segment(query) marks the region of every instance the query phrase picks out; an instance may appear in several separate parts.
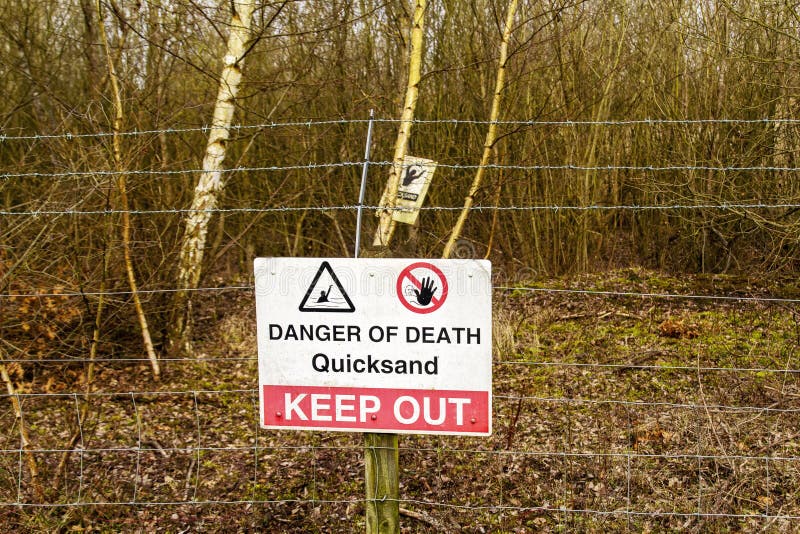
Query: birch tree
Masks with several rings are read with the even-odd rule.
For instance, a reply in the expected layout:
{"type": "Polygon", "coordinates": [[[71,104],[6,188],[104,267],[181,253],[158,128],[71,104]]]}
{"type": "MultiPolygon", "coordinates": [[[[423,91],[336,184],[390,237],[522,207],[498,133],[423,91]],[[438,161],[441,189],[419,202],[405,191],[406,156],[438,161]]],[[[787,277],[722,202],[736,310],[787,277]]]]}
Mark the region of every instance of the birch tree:
{"type": "Polygon", "coordinates": [[[203,170],[195,189],[192,205],[186,217],[183,238],[178,260],[178,290],[175,294],[170,329],[170,350],[181,350],[191,353],[190,334],[191,309],[189,291],[197,287],[201,275],[202,263],[210,219],[224,185],[222,172],[231,125],[235,109],[235,102],[240,86],[245,55],[250,49],[252,19],[256,0],[235,0],[231,2],[232,9],[229,36],[223,62],[223,67],[210,130],[202,166],[203,170]]]}
{"type": "Polygon", "coordinates": [[[388,247],[397,224],[392,218],[392,209],[395,205],[403,161],[407,151],[419,93],[419,85],[421,78],[422,51],[424,31],[424,18],[426,7],[426,0],[416,0],[412,23],[408,81],[406,91],[403,110],[394,149],[393,162],[388,182],[379,204],[383,209],[378,212],[379,222],[373,241],[373,247],[388,247]]]}
{"type": "Polygon", "coordinates": [[[449,239],[444,249],[442,258],[450,258],[456,242],[460,236],[467,217],[474,201],[474,197],[481,185],[487,164],[497,136],[496,131],[505,83],[506,65],[508,58],[508,45],[513,29],[513,23],[517,7],[517,0],[511,0],[507,11],[500,49],[500,54],[495,87],[490,114],[489,125],[484,144],[481,160],[457,221],[451,232],[449,239]]]}

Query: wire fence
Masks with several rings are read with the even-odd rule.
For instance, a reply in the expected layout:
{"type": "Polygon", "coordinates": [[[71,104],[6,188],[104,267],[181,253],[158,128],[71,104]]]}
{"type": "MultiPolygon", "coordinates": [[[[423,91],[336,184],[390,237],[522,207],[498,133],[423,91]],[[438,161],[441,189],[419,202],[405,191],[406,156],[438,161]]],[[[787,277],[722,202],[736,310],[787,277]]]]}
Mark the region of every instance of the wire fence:
{"type": "MultiPolygon", "coordinates": [[[[796,359],[800,342],[800,297],[774,293],[747,280],[732,288],[722,279],[703,292],[679,278],[661,279],[639,271],[592,278],[536,284],[499,275],[494,282],[494,435],[488,439],[411,435],[401,440],[401,506],[409,519],[432,531],[456,531],[471,524],[494,530],[600,529],[790,530],[800,516],[800,432],[800,368],[796,359]]],[[[309,529],[349,531],[363,509],[363,445],[359,435],[262,431],[259,425],[254,326],[248,299],[254,285],[232,281],[191,291],[228,311],[206,321],[195,356],[163,356],[168,378],[157,384],[146,374],[148,360],[125,340],[89,358],[90,340],[76,341],[57,358],[42,358],[0,339],[5,390],[0,396],[0,422],[7,430],[0,438],[0,517],[9,520],[15,514],[70,510],[89,514],[112,508],[137,521],[172,510],[168,523],[177,529],[197,524],[199,511],[242,510],[236,527],[278,531],[300,523],[309,529]]],[[[795,198],[665,204],[571,205],[488,204],[471,207],[474,211],[529,212],[695,210],[797,210],[795,198]]],[[[343,205],[260,206],[196,210],[173,207],[123,210],[58,207],[0,210],[0,224],[23,217],[135,214],[350,212],[379,206],[343,205]]],[[[799,171],[793,166],[664,165],[492,165],[487,168],[509,171],[579,171],[792,173],[799,171]]],[[[797,125],[800,119],[750,119],[583,121],[497,121],[510,127],[797,125]]],[[[131,291],[87,288],[0,291],[0,308],[26,300],[131,297],[131,291]]],[[[161,177],[200,174],[201,169],[3,172],[3,181],[130,175],[161,177]]],[[[228,168],[225,173],[271,172],[362,167],[364,161],[228,168]]],[[[113,133],[0,135],[0,144],[103,139],[113,133]]],[[[330,119],[236,126],[234,132],[369,123],[365,120],[330,119]]],[[[207,126],[121,133],[126,136],[177,135],[208,132],[207,126]]],[[[489,126],[490,122],[466,120],[414,120],[416,124],[489,126]]],[[[170,296],[178,288],[144,286],[141,296],[170,296]]],[[[443,169],[476,170],[477,165],[443,164],[443,169]]],[[[423,207],[426,211],[458,211],[460,206],[423,207]]],[[[368,165],[387,168],[392,162],[380,161],[368,165]]]]}
{"type": "MultiPolygon", "coordinates": [[[[376,117],[372,119],[341,118],[337,119],[315,119],[274,122],[246,125],[231,125],[230,130],[234,132],[283,128],[305,127],[306,128],[336,125],[367,124],[372,121],[376,123],[397,124],[408,122],[415,124],[475,125],[480,126],[499,125],[522,126],[549,126],[572,127],[580,126],[683,125],[759,125],[800,124],[800,119],[792,118],[779,118],[733,119],[729,118],[711,119],[652,119],[648,118],[628,120],[578,120],[552,121],[535,119],[521,120],[500,120],[494,121],[463,119],[415,119],[408,121],[400,119],[376,117]]],[[[9,141],[35,141],[53,139],[69,140],[76,139],[113,137],[115,132],[72,133],[65,132],[49,134],[0,135],[0,142],[9,141]]],[[[211,126],[124,131],[116,133],[122,137],[148,135],[199,133],[210,133],[211,126]]]]}
{"type": "MultiPolygon", "coordinates": [[[[285,206],[263,207],[192,209],[123,210],[115,209],[89,210],[63,209],[49,209],[25,211],[0,211],[0,216],[25,216],[30,217],[53,216],[110,215],[127,213],[133,215],[149,215],[211,213],[241,213],[245,214],[266,213],[294,213],[313,212],[356,211],[360,208],[370,210],[402,211],[400,207],[388,208],[380,206],[336,205],[299,207],[285,206]]],[[[800,203],[738,203],[734,204],[722,203],[720,204],[681,204],[659,205],[598,205],[580,206],[558,205],[514,206],[500,206],[478,205],[471,206],[470,210],[475,212],[492,211],[512,211],[516,212],[533,211],[563,212],[578,211],[627,211],[719,210],[724,211],[778,209],[794,210],[800,208],[800,203]]],[[[422,206],[420,211],[459,211],[464,208],[460,206],[422,206]]]]}
{"type": "MultiPolygon", "coordinates": [[[[584,165],[576,164],[542,165],[483,164],[485,165],[439,163],[437,167],[445,169],[476,170],[480,168],[501,170],[524,171],[592,171],[674,172],[695,171],[728,172],[779,172],[796,173],[800,168],[788,166],[763,166],[685,165],[665,165],[661,166],[645,165],[584,165]]],[[[0,175],[0,179],[39,178],[60,178],[114,176],[154,176],[163,177],[200,174],[205,171],[199,167],[194,169],[169,170],[155,169],[71,171],[45,173],[40,172],[18,173],[8,173],[0,175]]],[[[224,174],[230,174],[248,172],[284,172],[288,171],[329,169],[353,167],[361,168],[365,161],[349,161],[347,162],[326,162],[278,166],[250,167],[236,167],[219,171],[224,174]]],[[[390,167],[394,163],[390,161],[369,161],[369,166],[390,167]]]]}

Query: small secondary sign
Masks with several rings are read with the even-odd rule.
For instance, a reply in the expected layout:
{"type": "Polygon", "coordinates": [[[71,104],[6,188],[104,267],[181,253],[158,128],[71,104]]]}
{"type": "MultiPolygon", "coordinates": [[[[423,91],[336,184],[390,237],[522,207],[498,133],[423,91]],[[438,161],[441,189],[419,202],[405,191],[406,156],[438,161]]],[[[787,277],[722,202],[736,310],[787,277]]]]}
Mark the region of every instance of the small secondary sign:
{"type": "Polygon", "coordinates": [[[392,218],[397,222],[413,225],[416,221],[421,207],[433,178],[437,163],[432,160],[410,156],[405,156],[403,162],[403,168],[398,185],[396,204],[397,210],[393,211],[392,218]]]}
{"type": "Polygon", "coordinates": [[[492,375],[491,360],[491,263],[484,260],[257,258],[255,264],[259,370],[260,420],[264,428],[471,435],[491,434],[492,375]]]}
{"type": "MultiPolygon", "coordinates": [[[[414,224],[418,217],[420,209],[424,201],[433,178],[437,165],[437,161],[406,155],[403,160],[395,204],[396,209],[392,212],[392,219],[397,222],[408,224],[414,224]]],[[[388,183],[379,202],[381,206],[387,205],[389,200],[388,183]]],[[[380,216],[380,211],[375,214],[380,216]]]]}

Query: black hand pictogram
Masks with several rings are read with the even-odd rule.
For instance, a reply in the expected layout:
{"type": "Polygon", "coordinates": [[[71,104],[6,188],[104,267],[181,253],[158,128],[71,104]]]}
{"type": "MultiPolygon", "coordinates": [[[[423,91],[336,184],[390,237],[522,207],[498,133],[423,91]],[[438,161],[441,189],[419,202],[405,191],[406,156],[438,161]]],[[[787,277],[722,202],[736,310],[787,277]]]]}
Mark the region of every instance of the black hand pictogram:
{"type": "Polygon", "coordinates": [[[407,169],[406,173],[403,179],[402,185],[407,186],[411,184],[415,180],[420,177],[424,174],[424,169],[418,166],[414,166],[407,169]]]}
{"type": "Polygon", "coordinates": [[[427,277],[422,280],[421,290],[415,289],[418,304],[424,306],[428,305],[431,301],[434,295],[437,290],[432,279],[427,277]]]}

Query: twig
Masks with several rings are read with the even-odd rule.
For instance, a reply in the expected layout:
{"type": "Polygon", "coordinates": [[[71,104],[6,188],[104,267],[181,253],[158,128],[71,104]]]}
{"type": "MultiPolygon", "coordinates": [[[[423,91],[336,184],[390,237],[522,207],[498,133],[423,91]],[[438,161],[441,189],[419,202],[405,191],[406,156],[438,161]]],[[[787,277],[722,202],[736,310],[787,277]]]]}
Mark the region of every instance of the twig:
{"type": "Polygon", "coordinates": [[[625,313],[625,312],[608,311],[604,312],[590,312],[567,315],[565,315],[554,318],[555,321],[564,321],[589,318],[594,317],[598,319],[603,319],[612,316],[637,320],[642,320],[643,318],[637,315],[625,313]]]}
{"type": "Polygon", "coordinates": [[[164,449],[162,445],[154,438],[147,438],[141,442],[145,445],[151,446],[154,450],[159,452],[162,457],[167,458],[170,456],[164,449]]]}
{"type": "Polygon", "coordinates": [[[517,403],[517,405],[508,430],[508,434],[506,446],[506,450],[512,450],[512,444],[519,418],[521,414],[522,406],[523,402],[523,398],[520,397],[517,403]]]}
{"type": "Polygon", "coordinates": [[[191,460],[189,467],[187,471],[186,479],[184,487],[184,501],[188,501],[191,488],[191,484],[193,471],[195,467],[197,459],[195,455],[192,455],[191,460]]]}
{"type": "MultiPolygon", "coordinates": [[[[86,420],[89,412],[91,386],[94,376],[95,361],[100,340],[102,319],[105,303],[104,293],[105,293],[108,268],[108,241],[103,244],[102,256],[103,260],[102,265],[103,266],[99,297],[96,311],[88,362],[84,376],[85,392],[76,423],[76,427],[62,455],[53,478],[54,483],[57,487],[59,479],[64,475],[70,455],[83,435],[82,428],[82,422],[86,420]]],[[[106,226],[106,237],[111,238],[110,219],[106,226]]],[[[110,192],[106,199],[107,207],[110,201],[110,192]]]]}
{"type": "Polygon", "coordinates": [[[6,366],[3,352],[0,348],[0,375],[5,383],[9,398],[13,408],[15,416],[19,424],[21,444],[21,448],[24,453],[30,474],[31,483],[36,495],[39,500],[44,500],[44,492],[39,479],[39,472],[37,462],[31,450],[31,441],[23,416],[20,402],[14,385],[11,379],[6,366]]]}
{"type": "Polygon", "coordinates": [[[99,0],[96,4],[101,39],[106,55],[109,76],[114,96],[113,153],[116,171],[120,172],[117,182],[122,210],[122,236],[123,252],[125,268],[146,352],[150,361],[154,380],[159,381],[161,373],[160,365],[156,355],[138,290],[133,265],[130,242],[131,226],[126,174],[123,168],[121,149],[120,132],[122,128],[123,116],[121,95],[118,76],[112,58],[102,14],[99,0]]]}
{"type": "Polygon", "coordinates": [[[451,531],[454,529],[449,529],[436,519],[425,513],[402,508],[399,509],[400,515],[412,518],[418,521],[425,523],[441,532],[446,532],[451,531]]]}
{"type": "Polygon", "coordinates": [[[508,57],[508,44],[514,28],[513,23],[517,7],[517,0],[511,0],[507,10],[504,29],[500,47],[500,54],[495,85],[490,114],[490,124],[486,135],[480,164],[474,177],[458,219],[452,229],[442,254],[442,258],[450,258],[456,242],[459,238],[463,229],[466,219],[474,202],[474,198],[481,185],[491,152],[497,140],[497,121],[500,115],[500,108],[505,85],[506,68],[508,57]]]}

